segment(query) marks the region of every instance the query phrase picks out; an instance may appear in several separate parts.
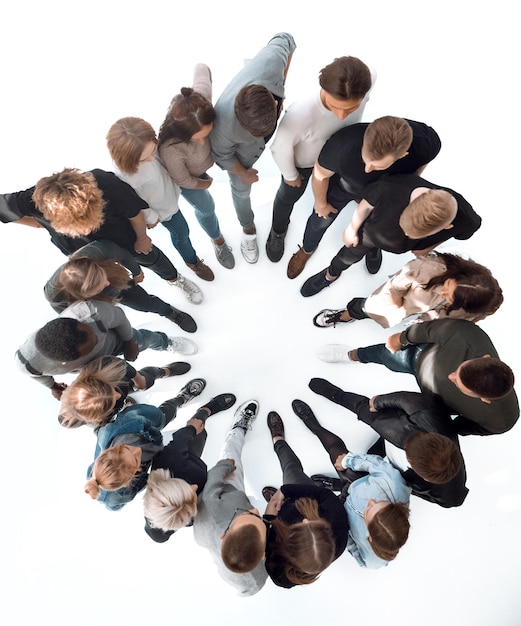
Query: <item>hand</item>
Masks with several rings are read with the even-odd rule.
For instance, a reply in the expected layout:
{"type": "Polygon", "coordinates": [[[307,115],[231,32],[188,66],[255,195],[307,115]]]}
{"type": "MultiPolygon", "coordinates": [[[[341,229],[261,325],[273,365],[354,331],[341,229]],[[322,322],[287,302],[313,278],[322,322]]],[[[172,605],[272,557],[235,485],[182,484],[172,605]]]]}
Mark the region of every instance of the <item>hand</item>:
{"type": "Polygon", "coordinates": [[[351,223],[344,231],[342,238],[344,243],[346,247],[356,247],[359,243],[359,239],[358,234],[355,230],[351,223]]]}
{"type": "Polygon", "coordinates": [[[193,426],[195,429],[197,434],[201,433],[204,429],[205,428],[204,423],[203,421],[197,418],[190,418],[186,423],[187,426],[193,426]]]}
{"type": "Polygon", "coordinates": [[[232,464],[232,468],[229,473],[225,476],[227,477],[232,475],[232,474],[236,469],[235,459],[229,458],[225,459],[227,460],[232,464]]]}
{"type": "Polygon", "coordinates": [[[147,229],[151,229],[156,227],[159,223],[159,218],[155,223],[151,224],[147,224],[147,229]]]}
{"type": "Polygon", "coordinates": [[[326,205],[320,206],[315,205],[314,208],[315,213],[320,217],[324,219],[327,219],[330,215],[331,213],[335,214],[338,213],[338,210],[328,203],[324,204],[326,205]]]}
{"type": "Polygon", "coordinates": [[[139,354],[139,348],[137,344],[134,339],[131,339],[125,342],[124,341],[123,355],[126,361],[135,361],[139,354]]]}
{"type": "Polygon", "coordinates": [[[246,170],[239,175],[240,180],[245,184],[251,185],[259,180],[258,173],[256,169],[251,168],[246,170]]]}
{"type": "Polygon", "coordinates": [[[387,349],[393,354],[397,352],[402,349],[402,345],[400,339],[401,333],[397,333],[390,335],[387,339],[385,344],[387,349]]]}
{"type": "Polygon", "coordinates": [[[342,464],[342,460],[348,455],[345,454],[339,454],[334,464],[335,469],[337,469],[339,471],[345,471],[345,469],[342,464]]]}
{"type": "Polygon", "coordinates": [[[151,238],[146,235],[135,242],[134,247],[136,252],[144,254],[150,253],[152,249],[152,243],[151,238]]]}
{"type": "Polygon", "coordinates": [[[142,271],[141,273],[133,277],[133,281],[135,285],[136,284],[141,283],[144,279],[144,274],[142,271]]]}
{"type": "Polygon", "coordinates": [[[273,495],[269,502],[267,504],[265,511],[265,515],[272,515],[277,516],[281,508],[285,498],[281,490],[279,488],[273,495]]]}
{"type": "Polygon", "coordinates": [[[301,187],[303,176],[299,173],[299,174],[297,178],[293,180],[289,180],[284,178],[284,183],[289,186],[294,187],[301,187]]]}
{"type": "Polygon", "coordinates": [[[144,390],[146,387],[146,380],[144,376],[141,373],[137,372],[135,377],[132,380],[134,384],[134,388],[137,390],[144,390]]]}
{"type": "Polygon", "coordinates": [[[370,412],[376,412],[379,411],[375,408],[374,403],[374,402],[377,397],[378,396],[373,396],[373,397],[369,399],[369,408],[370,412]]]}
{"type": "Polygon", "coordinates": [[[67,388],[67,384],[63,383],[59,383],[55,382],[51,388],[51,392],[54,398],[58,399],[56,400],[61,400],[61,398],[63,391],[67,388]]]}
{"type": "Polygon", "coordinates": [[[211,185],[214,179],[208,176],[207,177],[198,179],[197,188],[202,189],[208,189],[211,185]]]}

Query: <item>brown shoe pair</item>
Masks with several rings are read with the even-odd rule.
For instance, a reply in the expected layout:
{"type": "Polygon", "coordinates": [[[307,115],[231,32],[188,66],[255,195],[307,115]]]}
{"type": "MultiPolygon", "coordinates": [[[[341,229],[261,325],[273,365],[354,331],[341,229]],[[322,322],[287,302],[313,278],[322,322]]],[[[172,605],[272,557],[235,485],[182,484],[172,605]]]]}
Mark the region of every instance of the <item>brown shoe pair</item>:
{"type": "Polygon", "coordinates": [[[289,262],[287,270],[287,274],[288,278],[293,279],[300,275],[304,268],[307,262],[312,255],[314,251],[309,253],[304,250],[300,245],[299,250],[293,254],[289,262]]]}
{"type": "Polygon", "coordinates": [[[195,264],[186,263],[186,264],[197,276],[203,280],[208,281],[213,281],[215,277],[213,272],[202,260],[197,257],[197,260],[195,264]]]}

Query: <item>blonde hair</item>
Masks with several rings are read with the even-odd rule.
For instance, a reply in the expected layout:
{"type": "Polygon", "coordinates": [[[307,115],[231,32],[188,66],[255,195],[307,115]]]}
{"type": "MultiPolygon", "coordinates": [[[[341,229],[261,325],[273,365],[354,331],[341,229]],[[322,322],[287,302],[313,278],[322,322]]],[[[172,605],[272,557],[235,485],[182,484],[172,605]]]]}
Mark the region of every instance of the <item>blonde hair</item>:
{"type": "Polygon", "coordinates": [[[151,142],[157,144],[157,139],[156,134],[152,126],[143,119],[135,117],[126,117],[120,119],[112,125],[107,135],[107,146],[113,160],[117,167],[124,173],[133,174],[137,172],[140,162],[141,156],[147,144],[151,142]]]}
{"type": "Polygon", "coordinates": [[[148,519],[150,526],[166,531],[177,530],[187,525],[197,513],[197,496],[192,486],[183,479],[172,477],[169,470],[163,469],[156,469],[150,473],[143,501],[145,517],[148,519]]]}
{"type": "Polygon", "coordinates": [[[118,358],[111,359],[107,362],[107,356],[90,362],[81,369],[77,378],[62,392],[59,421],[63,427],[73,428],[83,425],[87,425],[97,428],[109,422],[112,416],[114,393],[117,387],[124,379],[126,368],[126,363],[118,358]]]}
{"type": "Polygon", "coordinates": [[[439,232],[448,226],[456,216],[458,205],[455,197],[445,190],[437,189],[430,189],[417,197],[405,208],[400,217],[399,224],[404,233],[411,239],[420,239],[434,234],[439,232]]]}
{"type": "Polygon", "coordinates": [[[94,463],[92,471],[92,476],[85,485],[85,492],[94,499],[99,498],[100,487],[107,491],[115,491],[130,484],[139,469],[140,468],[123,461],[123,451],[126,445],[122,443],[105,450],[99,455],[94,463]]]}
{"type": "Polygon", "coordinates": [[[75,168],[67,168],[62,171],[41,179],[36,184],[32,198],[38,208],[56,231],[72,237],[87,235],[99,229],[104,220],[104,209],[105,203],[102,192],[99,188],[93,175],[89,172],[82,172],[75,168]]]}
{"type": "Polygon", "coordinates": [[[88,257],[79,257],[70,259],[61,269],[55,285],[56,291],[60,291],[69,303],[94,299],[117,303],[117,296],[103,294],[104,287],[102,283],[108,280],[113,290],[119,292],[128,288],[130,279],[127,269],[112,259],[100,260],[95,260],[88,257]]]}

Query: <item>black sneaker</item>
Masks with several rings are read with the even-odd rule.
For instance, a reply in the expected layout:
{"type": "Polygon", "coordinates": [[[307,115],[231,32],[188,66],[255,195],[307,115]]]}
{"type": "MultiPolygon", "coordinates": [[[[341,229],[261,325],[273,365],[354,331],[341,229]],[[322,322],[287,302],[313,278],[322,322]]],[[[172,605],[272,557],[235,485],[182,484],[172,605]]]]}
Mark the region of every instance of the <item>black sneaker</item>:
{"type": "Polygon", "coordinates": [[[205,408],[209,410],[211,415],[226,410],[235,404],[236,400],[236,395],[229,393],[224,393],[216,396],[203,405],[201,408],[205,408]]]}
{"type": "Polygon", "coordinates": [[[169,364],[162,367],[168,369],[169,373],[166,377],[170,377],[175,376],[182,375],[186,373],[191,369],[191,365],[186,362],[173,362],[169,364]]]}
{"type": "Polygon", "coordinates": [[[342,491],[343,484],[341,480],[337,477],[332,477],[319,474],[310,476],[314,483],[321,487],[325,488],[329,490],[338,492],[342,491]]]}
{"type": "Polygon", "coordinates": [[[275,262],[273,263],[280,261],[284,253],[284,244],[286,232],[279,234],[275,232],[272,227],[266,243],[266,253],[270,261],[275,262]]]}
{"type": "Polygon", "coordinates": [[[174,307],[171,307],[172,310],[170,314],[164,316],[177,325],[186,332],[193,333],[197,330],[197,326],[195,320],[188,314],[179,310],[174,307]]]}
{"type": "Polygon", "coordinates": [[[206,381],[200,378],[196,378],[189,381],[185,386],[181,388],[176,397],[182,400],[182,403],[178,406],[184,406],[193,399],[201,394],[204,389],[206,385],[206,381]]]}
{"type": "Polygon", "coordinates": [[[381,249],[377,248],[371,248],[365,256],[365,263],[367,269],[370,274],[376,274],[380,270],[382,263],[382,253],[381,249]]]}
{"type": "Polygon", "coordinates": [[[311,277],[304,282],[300,291],[301,295],[305,297],[309,297],[317,294],[324,289],[330,286],[335,281],[330,281],[326,279],[327,268],[311,277]]]}

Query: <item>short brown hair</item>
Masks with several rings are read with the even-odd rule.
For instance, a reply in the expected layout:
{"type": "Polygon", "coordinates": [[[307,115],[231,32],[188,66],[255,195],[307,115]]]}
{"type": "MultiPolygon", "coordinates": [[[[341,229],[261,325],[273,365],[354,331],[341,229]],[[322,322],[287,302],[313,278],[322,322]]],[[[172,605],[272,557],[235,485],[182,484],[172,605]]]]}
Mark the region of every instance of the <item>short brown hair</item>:
{"type": "Polygon", "coordinates": [[[33,193],[33,200],[38,208],[56,231],[73,237],[77,237],[88,234],[99,229],[104,220],[103,210],[105,205],[102,192],[99,188],[93,175],[89,172],[82,172],[75,168],[67,168],[60,172],[38,180],[33,193]]]}
{"type": "Polygon", "coordinates": [[[278,117],[276,102],[271,92],[265,87],[261,85],[248,85],[240,90],[235,99],[234,109],[237,119],[242,127],[255,137],[264,137],[270,135],[273,131],[276,125],[278,117]]]}
{"type": "Polygon", "coordinates": [[[126,117],[120,119],[111,126],[107,135],[107,146],[110,153],[111,157],[116,165],[122,172],[130,174],[136,173],[138,169],[142,153],[148,143],[152,142],[157,144],[156,134],[152,126],[143,119],[135,117],[126,117]]]}
{"type": "Polygon", "coordinates": [[[265,550],[265,538],[260,531],[259,527],[253,522],[243,524],[238,528],[234,528],[232,524],[222,539],[221,550],[221,556],[224,564],[231,571],[237,573],[246,573],[251,571],[260,563],[264,556],[265,550]]]}
{"type": "Polygon", "coordinates": [[[363,149],[369,158],[375,160],[379,160],[387,156],[391,155],[397,159],[402,156],[410,147],[413,140],[413,132],[411,127],[407,121],[401,118],[390,116],[385,116],[375,120],[369,124],[365,131],[363,141],[363,149]]]}
{"type": "Polygon", "coordinates": [[[375,514],[368,525],[368,530],[371,540],[370,545],[375,554],[380,558],[387,561],[393,560],[407,540],[410,528],[409,519],[409,510],[408,506],[402,503],[388,503],[379,510],[375,514]]]}
{"type": "Polygon", "coordinates": [[[453,220],[457,212],[458,206],[456,199],[449,192],[439,189],[430,189],[417,197],[405,208],[400,217],[399,224],[404,233],[411,239],[420,239],[439,232],[444,228],[453,220]]]}
{"type": "Polygon", "coordinates": [[[186,143],[190,141],[193,135],[200,131],[202,127],[213,123],[216,118],[215,110],[212,104],[206,97],[199,93],[188,87],[183,87],[180,94],[176,95],[172,100],[167,114],[159,132],[159,146],[170,144],[181,143],[186,143]]]}
{"type": "Polygon", "coordinates": [[[462,460],[460,452],[455,442],[448,437],[437,433],[427,432],[416,432],[407,437],[404,444],[404,450],[411,467],[418,475],[429,483],[438,484],[445,484],[454,478],[460,469],[462,460]]]}
{"type": "Polygon", "coordinates": [[[491,400],[503,398],[512,391],[514,384],[514,374],[510,367],[497,358],[487,357],[478,357],[467,361],[462,366],[459,372],[459,376],[463,385],[480,397],[491,400]]]}
{"type": "Polygon", "coordinates": [[[335,58],[333,62],[323,68],[319,74],[319,85],[331,96],[340,100],[362,100],[371,88],[371,73],[366,64],[356,57],[348,56],[335,58]]]}

